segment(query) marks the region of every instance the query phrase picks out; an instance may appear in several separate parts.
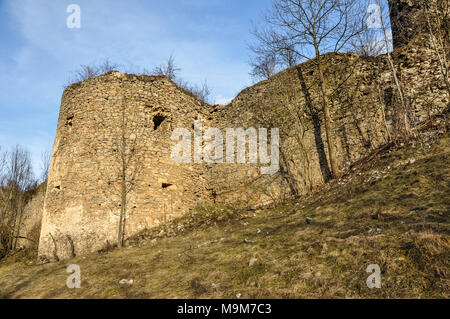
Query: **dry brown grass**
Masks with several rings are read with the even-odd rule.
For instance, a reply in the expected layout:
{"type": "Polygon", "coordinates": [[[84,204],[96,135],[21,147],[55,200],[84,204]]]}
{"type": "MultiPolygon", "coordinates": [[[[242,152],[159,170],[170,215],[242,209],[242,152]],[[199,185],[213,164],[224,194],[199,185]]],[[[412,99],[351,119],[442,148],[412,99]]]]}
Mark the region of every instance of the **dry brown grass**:
{"type": "Polygon", "coordinates": [[[241,212],[225,206],[205,205],[195,213],[172,225],[175,230],[182,224],[185,231],[169,233],[171,237],[160,238],[149,236],[132,242],[130,247],[82,257],[53,264],[37,265],[28,258],[9,258],[0,262],[0,296],[8,298],[237,298],[238,293],[243,298],[449,298],[449,240],[450,232],[449,209],[449,138],[448,133],[431,148],[418,146],[408,149],[396,150],[374,161],[367,167],[329,185],[320,192],[298,201],[255,212],[241,212]],[[82,288],[73,290],[66,288],[66,267],[70,264],[77,264],[81,266],[82,288]],[[368,264],[378,264],[382,272],[382,289],[369,289],[366,284],[368,264]],[[120,279],[134,279],[132,286],[119,285],[120,279]]]}

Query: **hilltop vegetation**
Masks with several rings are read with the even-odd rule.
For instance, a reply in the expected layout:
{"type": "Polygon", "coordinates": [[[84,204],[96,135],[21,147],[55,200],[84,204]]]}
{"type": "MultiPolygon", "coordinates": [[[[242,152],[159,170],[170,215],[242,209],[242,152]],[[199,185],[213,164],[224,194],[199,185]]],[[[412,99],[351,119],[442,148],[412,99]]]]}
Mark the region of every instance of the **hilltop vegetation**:
{"type": "Polygon", "coordinates": [[[449,205],[449,154],[450,138],[444,118],[439,126],[427,130],[404,147],[388,146],[378,150],[352,167],[350,173],[330,183],[319,191],[306,197],[256,211],[241,211],[230,207],[207,203],[164,228],[155,229],[128,242],[127,248],[110,250],[53,264],[37,265],[35,255],[27,250],[0,261],[0,296],[4,298],[346,298],[450,298],[449,273],[450,234],[449,205]],[[82,289],[68,289],[66,267],[70,264],[77,264],[81,267],[82,289]],[[368,289],[366,267],[371,264],[378,264],[381,269],[382,289],[368,289]],[[118,283],[123,279],[134,280],[131,285],[118,283]]]}

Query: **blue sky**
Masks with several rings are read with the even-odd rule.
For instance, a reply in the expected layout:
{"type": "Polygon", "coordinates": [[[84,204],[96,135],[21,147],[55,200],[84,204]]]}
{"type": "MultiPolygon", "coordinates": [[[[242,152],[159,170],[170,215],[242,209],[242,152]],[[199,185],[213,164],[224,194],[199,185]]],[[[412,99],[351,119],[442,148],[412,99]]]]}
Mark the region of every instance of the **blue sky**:
{"type": "Polygon", "coordinates": [[[60,101],[64,87],[73,72],[82,64],[99,63],[106,59],[118,64],[129,70],[144,68],[151,69],[165,60],[173,53],[176,62],[182,69],[179,76],[198,85],[206,79],[217,102],[222,102],[233,97],[241,90],[250,84],[247,43],[251,40],[250,32],[252,20],[257,20],[265,9],[270,6],[271,0],[168,0],[164,1],[138,0],[0,0],[0,146],[7,148],[18,143],[26,147],[31,153],[36,172],[39,172],[41,152],[53,146],[60,101]],[[81,29],[70,29],[66,27],[67,6],[72,3],[81,6],[81,29]]]}

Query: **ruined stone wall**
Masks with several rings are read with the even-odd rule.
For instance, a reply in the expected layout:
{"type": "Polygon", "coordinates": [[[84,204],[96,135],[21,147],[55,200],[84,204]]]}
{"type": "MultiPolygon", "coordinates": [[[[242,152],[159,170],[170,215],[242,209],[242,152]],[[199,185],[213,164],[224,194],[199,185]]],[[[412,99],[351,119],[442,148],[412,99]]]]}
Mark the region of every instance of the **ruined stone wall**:
{"type": "MultiPolygon", "coordinates": [[[[326,157],[328,152],[316,72],[312,60],[284,71],[243,91],[227,106],[209,106],[183,91],[165,77],[136,76],[114,72],[67,87],[63,95],[46,193],[39,248],[39,255],[48,259],[59,259],[95,251],[117,242],[117,237],[121,200],[120,159],[122,135],[126,140],[125,154],[135,154],[130,161],[127,176],[136,171],[136,180],[127,180],[126,184],[131,187],[128,195],[125,234],[125,238],[184,214],[199,202],[212,201],[245,207],[255,207],[281,200],[293,194],[303,195],[321,186],[325,182],[319,159],[318,145],[322,143],[326,157]],[[171,158],[171,151],[176,142],[170,138],[174,128],[186,128],[193,134],[194,120],[203,120],[203,129],[218,128],[225,134],[226,128],[280,128],[280,170],[274,175],[261,175],[261,163],[243,164],[174,163],[171,158]],[[314,107],[308,107],[307,96],[314,107]]],[[[354,163],[381,145],[387,143],[397,124],[399,104],[391,70],[385,56],[365,58],[350,54],[326,54],[323,58],[327,92],[331,105],[331,140],[335,147],[339,174],[345,172],[354,163]]],[[[409,119],[414,125],[449,107],[449,98],[436,56],[427,38],[415,37],[392,54],[410,108],[409,119]]],[[[225,149],[221,157],[225,160],[225,149]]]]}
{"type": "Polygon", "coordinates": [[[417,36],[427,34],[429,31],[429,27],[427,17],[428,16],[431,24],[434,27],[442,28],[448,37],[450,23],[449,8],[448,0],[388,0],[391,26],[392,31],[394,48],[398,48],[409,43],[417,37],[417,36]],[[437,26],[438,20],[441,25],[437,26]],[[424,9],[426,5],[427,10],[424,9]]]}
{"type": "MultiPolygon", "coordinates": [[[[324,180],[320,167],[314,128],[311,114],[306,104],[305,93],[299,79],[299,68],[303,75],[305,84],[320,118],[321,134],[325,152],[328,158],[327,142],[320,105],[320,98],[314,66],[312,61],[286,70],[241,92],[228,106],[219,107],[216,111],[216,118],[229,127],[279,127],[281,136],[280,162],[281,166],[280,172],[271,176],[261,176],[258,172],[259,165],[235,165],[215,166],[212,171],[214,176],[211,180],[217,202],[240,204],[249,207],[269,202],[274,199],[287,197],[288,193],[305,194],[323,184],[324,180]]],[[[331,110],[332,126],[332,141],[335,146],[339,172],[345,172],[352,164],[380,146],[388,142],[395,127],[399,104],[392,74],[386,56],[374,58],[364,58],[352,53],[347,54],[327,54],[323,58],[328,95],[332,104],[331,110]]],[[[425,120],[431,115],[444,110],[449,105],[449,99],[435,52],[431,49],[430,44],[421,39],[395,51],[393,57],[398,68],[398,73],[411,111],[409,115],[411,124],[415,125],[425,120]]]]}
{"type": "Polygon", "coordinates": [[[419,32],[423,31],[424,24],[422,20],[423,15],[422,4],[423,0],[389,0],[389,5],[394,48],[396,48],[409,43],[409,41],[415,37],[419,32]]]}
{"type": "Polygon", "coordinates": [[[22,219],[19,236],[24,238],[18,238],[18,247],[24,247],[37,248],[39,243],[40,234],[43,211],[46,189],[46,182],[45,182],[39,186],[28,203],[25,205],[23,212],[22,219]]]}
{"type": "Polygon", "coordinates": [[[175,142],[171,140],[172,131],[178,127],[191,129],[194,119],[207,119],[208,113],[203,103],[179,89],[175,84],[164,77],[136,76],[114,72],[67,87],[63,95],[50,168],[38,255],[51,259],[60,259],[104,248],[107,243],[117,243],[117,239],[121,198],[121,161],[122,135],[126,138],[126,152],[129,163],[127,185],[132,187],[128,195],[125,230],[126,238],[147,228],[161,224],[185,213],[198,202],[207,201],[210,193],[206,190],[205,167],[199,164],[176,164],[171,159],[171,149],[175,142]],[[132,180],[133,173],[137,178],[132,180]]]}

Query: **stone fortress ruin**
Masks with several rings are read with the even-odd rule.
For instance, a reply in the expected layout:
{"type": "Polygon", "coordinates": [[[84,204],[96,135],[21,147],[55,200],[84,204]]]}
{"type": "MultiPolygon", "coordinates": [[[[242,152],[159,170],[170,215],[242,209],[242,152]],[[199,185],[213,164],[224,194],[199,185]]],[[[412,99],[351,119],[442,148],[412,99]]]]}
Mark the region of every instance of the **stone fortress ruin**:
{"type": "MultiPolygon", "coordinates": [[[[142,76],[113,72],[69,86],[63,94],[43,207],[39,255],[49,260],[62,259],[100,250],[106,245],[116,243],[122,205],[126,204],[125,227],[125,239],[185,214],[199,203],[212,202],[244,207],[255,207],[272,203],[292,195],[305,194],[325,183],[317,146],[318,141],[327,142],[320,120],[321,113],[311,114],[306,111],[306,96],[302,88],[307,85],[311,100],[319,99],[318,90],[314,88],[315,72],[311,61],[283,71],[271,78],[244,90],[227,106],[211,106],[199,100],[163,76],[142,76]],[[260,175],[260,164],[213,163],[175,163],[170,156],[176,141],[170,138],[175,128],[187,128],[193,132],[194,121],[202,121],[203,128],[280,128],[280,170],[274,175],[260,175]]],[[[342,94],[333,94],[332,123],[332,140],[335,144],[339,172],[343,172],[369,152],[390,141],[389,130],[395,126],[395,110],[394,85],[386,56],[362,58],[353,53],[343,54],[326,54],[323,59],[328,66],[326,76],[329,82],[330,94],[337,91],[333,83],[341,83],[348,77],[342,94]]],[[[411,30],[405,33],[394,26],[395,51],[393,55],[404,83],[409,83],[405,91],[414,108],[411,117],[417,123],[426,120],[430,115],[448,109],[448,98],[435,54],[427,41],[411,30]]],[[[392,11],[398,19],[418,12],[415,1],[391,1],[392,11]]]]}

